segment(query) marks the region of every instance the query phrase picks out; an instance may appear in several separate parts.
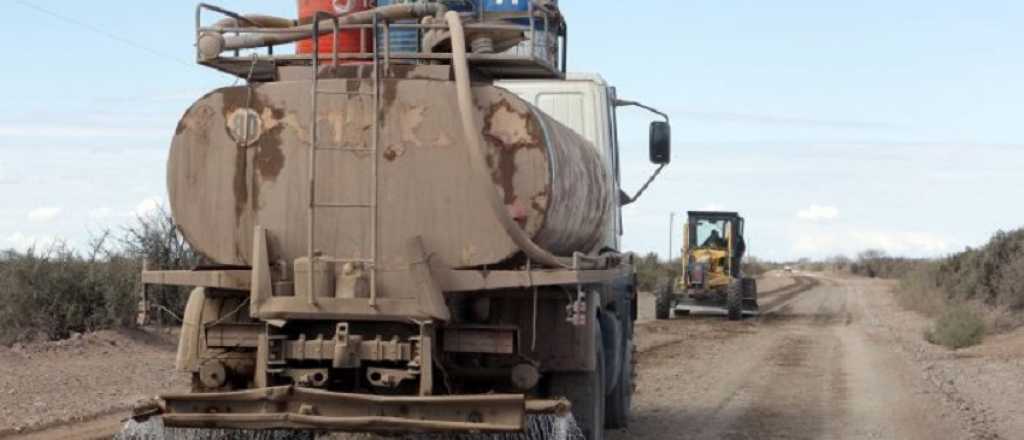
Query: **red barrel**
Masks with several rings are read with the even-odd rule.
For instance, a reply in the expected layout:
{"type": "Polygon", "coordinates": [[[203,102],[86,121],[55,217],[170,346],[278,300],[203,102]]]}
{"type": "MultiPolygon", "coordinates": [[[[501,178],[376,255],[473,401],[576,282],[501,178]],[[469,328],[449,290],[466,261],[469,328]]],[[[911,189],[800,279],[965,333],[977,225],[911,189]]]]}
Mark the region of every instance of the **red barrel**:
{"type": "MultiPolygon", "coordinates": [[[[300,22],[309,23],[316,12],[324,12],[342,15],[366,10],[371,8],[371,0],[298,0],[300,22]]],[[[337,42],[337,49],[339,53],[355,53],[372,51],[373,32],[369,29],[365,29],[365,42],[360,50],[361,35],[359,30],[351,30],[339,31],[337,42]]],[[[319,53],[332,53],[332,34],[329,33],[320,37],[319,42],[319,53]]],[[[297,53],[302,54],[309,54],[313,52],[313,42],[311,38],[297,42],[297,53]]]]}

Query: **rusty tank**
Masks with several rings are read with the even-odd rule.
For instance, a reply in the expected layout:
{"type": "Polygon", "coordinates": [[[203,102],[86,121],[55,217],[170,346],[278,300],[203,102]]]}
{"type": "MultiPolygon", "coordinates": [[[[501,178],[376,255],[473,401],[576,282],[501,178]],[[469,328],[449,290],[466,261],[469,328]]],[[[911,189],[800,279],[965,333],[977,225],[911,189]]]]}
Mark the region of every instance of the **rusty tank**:
{"type": "MultiPolygon", "coordinates": [[[[316,114],[319,124],[315,193],[318,251],[331,256],[352,257],[370,254],[371,217],[358,209],[376,200],[380,248],[385,265],[411,236],[420,236],[429,249],[451,266],[466,267],[501,264],[520,251],[488,211],[481,189],[474,186],[464,139],[458,124],[455,91],[451,81],[424,79],[384,79],[379,132],[381,149],[376,198],[372,193],[372,157],[357,147],[370,144],[373,130],[372,83],[366,79],[322,80],[323,88],[345,92],[321,97],[316,114]]],[[[308,81],[281,82],[221,89],[202,97],[183,116],[173,139],[168,166],[168,185],[172,212],[189,243],[208,257],[225,265],[246,265],[252,263],[252,228],[259,224],[271,232],[270,252],[288,262],[305,255],[308,191],[312,109],[308,81]]],[[[610,166],[591,143],[512,93],[492,85],[478,85],[473,88],[478,122],[492,180],[509,214],[534,242],[554,255],[571,256],[574,252],[589,253],[610,241],[604,234],[616,194],[609,176],[610,166]]]]}
{"type": "MultiPolygon", "coordinates": [[[[539,29],[564,40],[566,26],[555,2],[531,1],[525,11],[495,15],[458,13],[441,2],[403,2],[345,14],[315,13],[310,21],[240,13],[205,4],[197,6],[196,62],[245,80],[245,85],[215,89],[190,106],[179,121],[168,152],[167,183],[172,215],[186,240],[210,261],[191,269],[147,267],[142,274],[144,299],[149,286],[192,286],[183,315],[176,368],[191,375],[191,392],[162,395],[133,409],[136,420],[160,415],[164,426],[189,428],[290,429],[328,431],[506,433],[535,429],[537,416],[549,421],[572,414],[588,440],[601,440],[606,427],[619,429],[628,423],[633,385],[632,339],[637,299],[634,256],[621,250],[621,206],[634,202],[670,160],[669,117],[638,102],[622,100],[600,75],[566,73],[564,49],[516,52],[539,29]],[[616,110],[629,105],[651,110],[665,120],[651,123],[650,157],[659,168],[634,196],[625,195],[619,182],[616,110]],[[360,31],[375,41],[359,52],[322,51],[320,36],[360,31]],[[391,31],[417,31],[421,51],[389,53],[384,39],[391,31]],[[270,48],[307,40],[314,46],[306,54],[276,54],[270,48]],[[203,13],[224,17],[210,26],[203,13]]],[[[163,310],[144,302],[142,310],[163,310]]]]}

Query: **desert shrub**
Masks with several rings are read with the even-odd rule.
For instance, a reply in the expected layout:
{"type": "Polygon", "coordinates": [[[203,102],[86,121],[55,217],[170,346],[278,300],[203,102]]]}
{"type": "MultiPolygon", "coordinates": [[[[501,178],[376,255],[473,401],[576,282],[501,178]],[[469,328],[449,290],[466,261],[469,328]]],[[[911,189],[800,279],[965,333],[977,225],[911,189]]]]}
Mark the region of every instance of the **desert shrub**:
{"type": "Polygon", "coordinates": [[[637,273],[638,289],[644,291],[654,291],[660,282],[674,278],[678,276],[680,271],[680,260],[676,259],[670,262],[661,261],[658,255],[652,252],[640,257],[636,258],[636,269],[637,273]]]}
{"type": "Polygon", "coordinates": [[[768,262],[752,256],[746,256],[744,260],[742,268],[745,276],[758,277],[771,270],[775,269],[777,265],[768,262]]]}
{"type": "Polygon", "coordinates": [[[947,347],[954,350],[975,345],[981,342],[986,332],[985,323],[979,314],[966,305],[959,305],[948,309],[936,320],[932,328],[926,332],[925,337],[929,342],[947,347]]]}
{"type": "Polygon", "coordinates": [[[822,261],[809,261],[811,262],[806,262],[799,265],[802,270],[813,272],[823,272],[830,267],[826,262],[822,261]]]}
{"type": "MultiPolygon", "coordinates": [[[[74,332],[86,332],[107,328],[133,325],[141,290],[140,275],[144,258],[159,267],[185,267],[200,260],[185,244],[166,211],[160,211],[141,218],[118,234],[106,232],[94,238],[85,250],[76,249],[61,241],[44,248],[33,247],[21,253],[11,250],[0,253],[0,344],[40,338],[55,340],[68,337],[74,332]]],[[[160,289],[155,292],[155,300],[180,315],[186,298],[185,292],[176,288],[160,289]]]]}
{"type": "Polygon", "coordinates": [[[1024,229],[1008,232],[997,232],[986,245],[976,249],[969,248],[954,255],[931,261],[918,263],[901,278],[898,290],[898,300],[904,307],[938,318],[934,328],[927,334],[928,339],[947,346],[959,345],[961,340],[969,340],[975,332],[1012,330],[1024,323],[1024,317],[1021,313],[1024,308],[1024,229]]]}
{"type": "MultiPolygon", "coordinates": [[[[135,222],[123,229],[117,241],[124,256],[140,263],[145,261],[151,270],[192,268],[205,260],[189,246],[169,212],[162,207],[148,215],[137,218],[135,222]]],[[[150,286],[147,294],[149,301],[162,307],[176,316],[181,316],[188,298],[188,288],[173,286],[150,286]]]]}
{"type": "Polygon", "coordinates": [[[939,315],[948,308],[949,302],[938,283],[938,277],[940,265],[937,260],[921,264],[901,277],[897,289],[898,293],[897,300],[904,308],[916,311],[925,315],[934,317],[939,315]]]}
{"type": "Polygon", "coordinates": [[[68,337],[72,332],[85,332],[129,323],[135,304],[129,298],[138,290],[139,266],[99,251],[83,256],[62,241],[43,249],[30,249],[23,253],[6,252],[0,270],[0,343],[37,338],[59,339],[68,337]]]}
{"type": "Polygon", "coordinates": [[[937,279],[945,294],[952,299],[975,300],[991,306],[1004,306],[1014,310],[1024,309],[1024,228],[1010,232],[997,232],[986,246],[976,249],[968,249],[942,261],[937,279]]]}
{"type": "Polygon", "coordinates": [[[859,254],[856,261],[847,263],[850,272],[854,274],[873,278],[898,279],[920,267],[927,264],[929,260],[888,256],[884,251],[876,250],[867,250],[859,254]]]}
{"type": "Polygon", "coordinates": [[[850,258],[844,255],[836,255],[826,259],[825,263],[829,269],[833,271],[838,272],[850,271],[850,268],[853,262],[850,258]]]}

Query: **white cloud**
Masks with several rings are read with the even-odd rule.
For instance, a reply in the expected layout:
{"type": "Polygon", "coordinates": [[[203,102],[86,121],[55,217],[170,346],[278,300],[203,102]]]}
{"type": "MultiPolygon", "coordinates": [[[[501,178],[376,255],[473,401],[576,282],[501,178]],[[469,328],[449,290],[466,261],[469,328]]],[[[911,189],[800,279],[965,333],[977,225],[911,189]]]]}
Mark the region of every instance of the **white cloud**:
{"type": "Polygon", "coordinates": [[[163,200],[158,197],[150,197],[141,201],[131,213],[134,216],[143,217],[162,209],[163,205],[163,200]]]}
{"type": "Polygon", "coordinates": [[[46,223],[54,220],[59,216],[62,211],[62,209],[58,207],[42,207],[31,210],[28,214],[29,221],[35,223],[46,223]]]}
{"type": "Polygon", "coordinates": [[[122,138],[135,139],[141,138],[150,139],[163,139],[169,136],[167,130],[160,128],[99,127],[93,126],[59,125],[36,125],[13,124],[9,125],[0,125],[0,136],[11,138],[41,138],[52,139],[57,138],[74,139],[91,138],[118,139],[122,138]]]}
{"type": "Polygon", "coordinates": [[[6,185],[19,183],[20,179],[19,179],[12,175],[3,162],[0,162],[0,185],[6,185]]]}
{"type": "Polygon", "coordinates": [[[30,248],[34,248],[38,250],[45,250],[51,247],[60,241],[56,238],[51,236],[30,236],[17,232],[5,238],[4,242],[6,245],[0,247],[3,248],[13,249],[20,252],[24,252],[30,248]]]}
{"type": "Polygon", "coordinates": [[[88,215],[92,219],[101,220],[110,218],[116,216],[115,212],[111,208],[105,207],[101,207],[91,210],[88,215]]]}
{"type": "Polygon", "coordinates": [[[929,233],[909,231],[882,231],[847,228],[831,230],[810,230],[803,228],[797,231],[792,243],[793,251],[800,256],[815,257],[822,257],[839,254],[851,256],[868,249],[880,249],[891,255],[916,257],[923,256],[934,256],[950,251],[953,247],[947,239],[929,233]]]}
{"type": "Polygon", "coordinates": [[[915,255],[940,253],[949,249],[949,243],[943,238],[926,233],[916,232],[901,232],[895,233],[873,232],[853,232],[852,237],[854,242],[861,243],[863,249],[880,249],[895,255],[915,255]]]}
{"type": "Polygon", "coordinates": [[[163,208],[164,203],[162,198],[153,196],[143,199],[132,209],[126,211],[116,210],[106,206],[98,207],[90,210],[88,214],[89,218],[96,220],[106,220],[118,218],[127,218],[144,217],[163,208]]]}
{"type": "Polygon", "coordinates": [[[837,219],[839,216],[839,209],[833,206],[826,206],[812,205],[797,212],[797,217],[802,220],[817,222],[828,221],[837,219]]]}
{"type": "Polygon", "coordinates": [[[726,209],[724,205],[716,203],[710,203],[700,208],[700,211],[725,211],[726,209]]]}

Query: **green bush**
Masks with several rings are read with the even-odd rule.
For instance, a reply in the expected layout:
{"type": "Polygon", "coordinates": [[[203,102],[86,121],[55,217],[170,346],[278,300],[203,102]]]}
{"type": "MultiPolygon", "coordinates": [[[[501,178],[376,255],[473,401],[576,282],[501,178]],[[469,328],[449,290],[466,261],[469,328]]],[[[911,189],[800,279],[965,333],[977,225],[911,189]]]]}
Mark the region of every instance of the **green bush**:
{"type": "Polygon", "coordinates": [[[972,346],[981,342],[986,332],[986,327],[981,316],[964,304],[950,308],[938,318],[931,329],[926,333],[925,337],[929,342],[947,347],[953,350],[972,346]]]}

